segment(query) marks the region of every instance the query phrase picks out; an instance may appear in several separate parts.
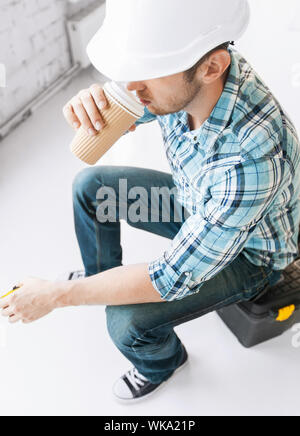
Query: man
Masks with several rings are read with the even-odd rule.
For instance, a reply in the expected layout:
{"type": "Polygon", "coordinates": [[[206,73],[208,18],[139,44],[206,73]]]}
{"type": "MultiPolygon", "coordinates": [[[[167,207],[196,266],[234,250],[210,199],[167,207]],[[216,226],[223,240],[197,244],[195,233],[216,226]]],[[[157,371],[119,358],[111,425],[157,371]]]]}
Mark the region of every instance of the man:
{"type": "MultiPolygon", "coordinates": [[[[276,284],[282,272],[298,255],[300,177],[300,145],[294,126],[276,99],[245,58],[226,41],[207,51],[193,67],[171,74],[153,78],[130,80],[127,87],[146,102],[145,114],[135,125],[157,120],[161,127],[172,174],[132,167],[98,166],[83,170],[74,180],[74,207],[75,227],[85,269],[82,277],[72,273],[70,280],[52,282],[31,278],[25,279],[20,290],[2,301],[3,314],[13,321],[33,322],[58,307],[95,304],[106,305],[107,327],[114,344],[135,366],[114,383],[114,393],[117,399],[129,404],[153,394],[178,370],[188,362],[187,352],[173,328],[222,307],[258,296],[267,284],[276,284]],[[134,227],[172,239],[168,250],[149,264],[122,266],[122,248],[120,244],[120,227],[121,211],[124,207],[120,181],[126,181],[126,194],[137,187],[150,194],[138,204],[147,210],[149,219],[137,221],[128,213],[127,222],[134,227]],[[153,187],[166,189],[177,194],[170,196],[171,206],[169,221],[163,219],[164,198],[154,204],[150,192],[153,187]],[[105,197],[101,193],[102,188],[113,194],[116,215],[103,220],[105,197]],[[159,212],[159,220],[151,220],[153,210],[159,212]]],[[[64,114],[69,123],[77,128],[81,125],[94,136],[104,122],[99,107],[107,102],[100,86],[94,85],[89,89],[81,92],[64,107],[64,114]]],[[[245,6],[245,0],[227,0],[226,9],[232,7],[232,21],[236,22],[234,6],[245,6]]],[[[206,2],[200,2],[203,9],[197,9],[199,1],[189,0],[195,7],[194,13],[200,21],[206,2]]],[[[226,14],[220,0],[212,0],[211,22],[218,7],[226,14]]],[[[112,65],[110,77],[128,80],[124,60],[124,75],[119,77],[112,65]]],[[[124,209],[128,212],[134,201],[129,195],[124,209]]],[[[235,40],[237,35],[229,32],[223,35],[234,36],[224,41],[235,40]]],[[[110,0],[109,10],[112,15],[114,0],[110,0]]],[[[142,67],[137,64],[136,69],[142,77],[142,67]]],[[[149,18],[149,11],[145,10],[145,20],[149,18]]],[[[241,13],[241,21],[248,21],[241,13]]]]}

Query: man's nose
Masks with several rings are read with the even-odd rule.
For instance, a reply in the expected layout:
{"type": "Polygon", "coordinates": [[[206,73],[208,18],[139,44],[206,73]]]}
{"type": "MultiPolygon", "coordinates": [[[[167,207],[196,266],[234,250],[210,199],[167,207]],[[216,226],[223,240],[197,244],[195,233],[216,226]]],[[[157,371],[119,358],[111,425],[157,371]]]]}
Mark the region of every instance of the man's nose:
{"type": "Polygon", "coordinates": [[[130,91],[142,91],[146,88],[144,84],[141,82],[129,82],[127,85],[127,89],[130,91]]]}

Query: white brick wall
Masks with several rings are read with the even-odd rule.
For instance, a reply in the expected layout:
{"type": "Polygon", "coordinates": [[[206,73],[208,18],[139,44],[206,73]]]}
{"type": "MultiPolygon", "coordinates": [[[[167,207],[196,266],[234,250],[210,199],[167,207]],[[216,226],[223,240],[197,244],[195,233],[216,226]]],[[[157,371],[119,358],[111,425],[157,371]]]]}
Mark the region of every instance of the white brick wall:
{"type": "MultiPolygon", "coordinates": [[[[8,119],[46,88],[71,67],[71,60],[65,24],[66,14],[74,13],[92,3],[97,3],[97,0],[82,0],[76,4],[68,5],[67,0],[0,0],[0,62],[6,66],[6,88],[0,88],[0,126],[8,119]]],[[[103,0],[98,0],[99,4],[103,0]]]]}

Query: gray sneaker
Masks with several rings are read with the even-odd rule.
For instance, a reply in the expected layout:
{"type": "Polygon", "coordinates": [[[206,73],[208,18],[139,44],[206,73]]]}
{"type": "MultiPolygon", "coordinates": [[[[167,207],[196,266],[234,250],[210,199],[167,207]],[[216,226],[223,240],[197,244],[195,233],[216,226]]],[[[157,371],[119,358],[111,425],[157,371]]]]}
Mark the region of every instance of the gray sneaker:
{"type": "Polygon", "coordinates": [[[187,365],[188,361],[188,355],[186,351],[185,347],[183,347],[184,353],[182,360],[179,366],[167,380],[158,384],[153,384],[145,377],[134,367],[126,373],[114,383],[113,390],[114,397],[117,402],[124,404],[132,404],[143,400],[156,392],[160,388],[166,384],[172,377],[176,373],[181,370],[187,365]]]}

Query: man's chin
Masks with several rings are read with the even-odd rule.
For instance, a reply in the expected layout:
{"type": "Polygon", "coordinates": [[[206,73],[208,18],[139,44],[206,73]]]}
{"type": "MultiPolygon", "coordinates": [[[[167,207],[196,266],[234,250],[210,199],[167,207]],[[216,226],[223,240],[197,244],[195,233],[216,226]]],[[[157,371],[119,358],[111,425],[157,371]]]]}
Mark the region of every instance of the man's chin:
{"type": "Polygon", "coordinates": [[[151,104],[147,105],[147,110],[154,115],[160,115],[152,104],[150,103],[151,104]]]}
{"type": "Polygon", "coordinates": [[[148,111],[154,115],[159,116],[163,116],[168,115],[171,113],[166,111],[165,111],[158,109],[157,109],[153,106],[151,105],[153,104],[149,104],[147,107],[148,111]]]}

